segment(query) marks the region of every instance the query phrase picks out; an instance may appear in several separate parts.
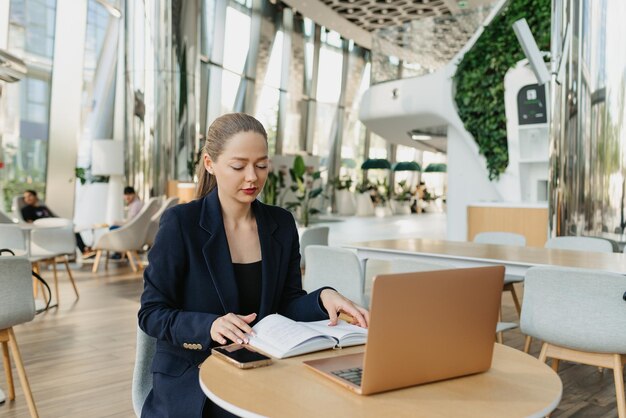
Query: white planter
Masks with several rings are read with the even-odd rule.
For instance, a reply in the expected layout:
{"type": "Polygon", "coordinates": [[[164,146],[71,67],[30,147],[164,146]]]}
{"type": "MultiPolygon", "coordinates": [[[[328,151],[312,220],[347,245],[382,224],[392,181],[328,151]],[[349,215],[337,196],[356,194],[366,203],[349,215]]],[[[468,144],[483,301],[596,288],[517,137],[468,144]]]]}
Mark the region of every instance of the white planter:
{"type": "Polygon", "coordinates": [[[374,206],[371,200],[369,193],[357,193],[356,196],[356,216],[374,216],[374,206]]]}
{"type": "Polygon", "coordinates": [[[411,214],[410,203],[409,201],[400,201],[392,200],[391,203],[391,207],[393,211],[394,214],[411,214]]]}
{"type": "Polygon", "coordinates": [[[375,216],[378,217],[384,217],[393,215],[393,213],[390,206],[386,205],[382,206],[376,206],[375,209],[375,216]]]}
{"type": "Polygon", "coordinates": [[[340,190],[335,190],[335,198],[337,213],[340,215],[345,215],[347,216],[356,214],[356,206],[355,197],[353,193],[346,189],[340,190]]]}

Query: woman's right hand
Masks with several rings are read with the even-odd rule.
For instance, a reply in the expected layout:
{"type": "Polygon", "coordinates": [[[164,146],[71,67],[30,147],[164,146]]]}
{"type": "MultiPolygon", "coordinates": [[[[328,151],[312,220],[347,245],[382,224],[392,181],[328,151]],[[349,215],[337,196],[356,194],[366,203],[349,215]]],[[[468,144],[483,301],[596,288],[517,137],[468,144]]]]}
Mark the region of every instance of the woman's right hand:
{"type": "Polygon", "coordinates": [[[216,319],[211,326],[210,333],[212,339],[221,344],[227,344],[227,339],[239,344],[248,343],[249,339],[245,334],[253,334],[252,328],[248,324],[252,322],[256,317],[256,312],[245,316],[232,313],[229,313],[216,319]]]}

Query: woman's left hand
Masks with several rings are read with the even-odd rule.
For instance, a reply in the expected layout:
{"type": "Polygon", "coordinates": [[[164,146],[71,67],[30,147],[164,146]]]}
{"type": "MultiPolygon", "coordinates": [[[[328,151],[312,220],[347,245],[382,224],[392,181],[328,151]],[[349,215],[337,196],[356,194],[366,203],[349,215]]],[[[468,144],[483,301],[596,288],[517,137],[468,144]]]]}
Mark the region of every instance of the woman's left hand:
{"type": "Polygon", "coordinates": [[[329,315],[330,323],[329,325],[333,326],[337,324],[339,313],[343,312],[353,317],[354,319],[354,323],[364,328],[367,328],[369,323],[369,312],[365,309],[357,305],[333,289],[324,289],[320,294],[320,299],[324,307],[329,315]]]}

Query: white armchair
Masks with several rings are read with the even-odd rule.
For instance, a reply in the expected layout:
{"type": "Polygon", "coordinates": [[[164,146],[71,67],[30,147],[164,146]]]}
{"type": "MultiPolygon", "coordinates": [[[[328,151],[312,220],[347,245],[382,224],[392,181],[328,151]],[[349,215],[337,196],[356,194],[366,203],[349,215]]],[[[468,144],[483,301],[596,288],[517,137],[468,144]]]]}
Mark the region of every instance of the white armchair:
{"type": "Polygon", "coordinates": [[[55,296],[57,304],[60,304],[58,282],[57,265],[57,261],[61,261],[65,266],[67,274],[76,296],[77,301],[79,298],[79,293],[68,262],[68,255],[74,255],[76,252],[76,237],[74,231],[74,225],[71,220],[62,218],[44,218],[33,221],[36,228],[31,231],[30,240],[30,260],[36,265],[36,269],[39,270],[38,263],[42,261],[52,263],[54,275],[55,296]]]}
{"type": "Polygon", "coordinates": [[[13,221],[11,217],[7,214],[2,211],[0,211],[0,223],[5,223],[9,224],[14,222],[13,221]]]}
{"type": "Polygon", "coordinates": [[[22,215],[21,210],[26,204],[25,204],[23,196],[19,195],[20,196],[14,196],[12,200],[11,210],[12,210],[13,217],[19,221],[17,222],[25,222],[25,221],[22,215]]]}
{"type": "Polygon", "coordinates": [[[147,231],[145,244],[151,247],[158,231],[159,227],[160,218],[165,211],[179,203],[179,197],[170,197],[163,202],[158,210],[152,217],[147,231]]]}
{"type": "MultiPolygon", "coordinates": [[[[141,250],[146,241],[146,237],[151,219],[158,209],[159,204],[156,198],[151,198],[143,207],[139,214],[122,227],[110,231],[102,235],[93,247],[97,252],[92,272],[97,272],[103,251],[107,252],[106,262],[108,259],[108,252],[111,251],[123,253],[127,255],[130,265],[134,272],[138,271],[136,264],[141,268],[142,266],[137,251],[141,250]]],[[[109,264],[105,262],[105,269],[109,264]]]]}

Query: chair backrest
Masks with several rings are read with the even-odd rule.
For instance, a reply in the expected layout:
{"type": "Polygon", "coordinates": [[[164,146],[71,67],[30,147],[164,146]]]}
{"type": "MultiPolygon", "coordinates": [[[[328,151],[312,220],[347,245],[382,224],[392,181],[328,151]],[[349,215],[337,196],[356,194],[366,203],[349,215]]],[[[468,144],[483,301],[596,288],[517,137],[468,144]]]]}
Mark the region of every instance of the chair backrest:
{"type": "Polygon", "coordinates": [[[504,232],[481,232],[474,237],[473,242],[479,243],[490,244],[502,245],[519,246],[526,246],[526,240],[525,236],[516,233],[504,232]]]}
{"type": "Polygon", "coordinates": [[[0,248],[7,248],[13,250],[25,251],[26,249],[25,241],[24,237],[24,233],[17,224],[0,224],[0,248]]]}
{"type": "Polygon", "coordinates": [[[626,354],[626,302],[623,298],[626,287],[626,277],[620,274],[590,270],[550,267],[535,267],[528,270],[525,277],[523,305],[521,316],[521,329],[523,333],[550,343],[574,349],[593,352],[626,354]]]}
{"type": "Polygon", "coordinates": [[[134,368],[132,384],[132,398],[133,406],[136,416],[140,417],[144,402],[153,386],[152,379],[152,374],[151,370],[152,362],[156,349],[156,338],[150,337],[137,326],[136,360],[134,368]]]}
{"type": "Polygon", "coordinates": [[[305,250],[307,246],[312,245],[328,245],[329,227],[323,226],[319,226],[317,227],[312,227],[305,229],[300,238],[300,245],[301,261],[300,265],[303,269],[306,265],[306,254],[305,250]]]}
{"type": "Polygon", "coordinates": [[[157,198],[151,198],[144,205],[139,213],[127,223],[119,228],[104,234],[99,238],[94,246],[95,249],[103,249],[119,251],[138,250],[145,244],[147,234],[151,219],[158,209],[159,205],[157,198]]]}
{"type": "Polygon", "coordinates": [[[36,257],[40,257],[70,254],[74,254],[76,250],[76,238],[73,229],[73,223],[71,220],[62,218],[45,218],[36,220],[32,223],[38,227],[31,231],[31,256],[36,257]]]}
{"type": "Polygon", "coordinates": [[[157,211],[151,218],[150,222],[146,236],[146,245],[152,246],[156,237],[158,231],[160,219],[163,213],[168,209],[178,204],[180,198],[176,197],[170,197],[163,202],[160,207],[157,211]]]}
{"type": "Polygon", "coordinates": [[[310,245],[306,247],[307,265],[303,282],[303,288],[309,292],[324,286],[330,286],[354,302],[363,306],[365,305],[365,300],[363,296],[364,284],[364,277],[361,263],[357,255],[352,251],[341,248],[318,245],[310,245]]]}
{"type": "Polygon", "coordinates": [[[31,273],[31,265],[27,258],[23,257],[5,256],[0,256],[0,330],[6,329],[22,323],[31,321],[35,315],[35,306],[33,294],[33,287],[31,273]]]}
{"type": "Polygon", "coordinates": [[[169,197],[162,202],[158,208],[158,209],[152,217],[151,220],[154,221],[159,222],[162,215],[166,210],[178,204],[180,199],[178,198],[180,197],[169,197]]]}
{"type": "Polygon", "coordinates": [[[13,219],[8,215],[2,211],[0,209],[0,223],[13,223],[13,219]]]}
{"type": "Polygon", "coordinates": [[[604,252],[609,253],[613,252],[613,246],[610,241],[600,238],[573,236],[554,237],[548,240],[545,245],[545,248],[592,252],[604,252]]]}
{"type": "Polygon", "coordinates": [[[422,262],[424,261],[409,259],[399,259],[367,259],[365,266],[365,281],[364,290],[365,298],[368,303],[371,299],[372,283],[375,276],[383,274],[402,273],[428,271],[447,269],[453,268],[454,267],[441,264],[422,262]]]}
{"type": "Polygon", "coordinates": [[[13,215],[14,218],[18,220],[18,222],[25,222],[21,212],[21,209],[26,206],[26,204],[22,195],[13,196],[11,208],[13,215]]]}

